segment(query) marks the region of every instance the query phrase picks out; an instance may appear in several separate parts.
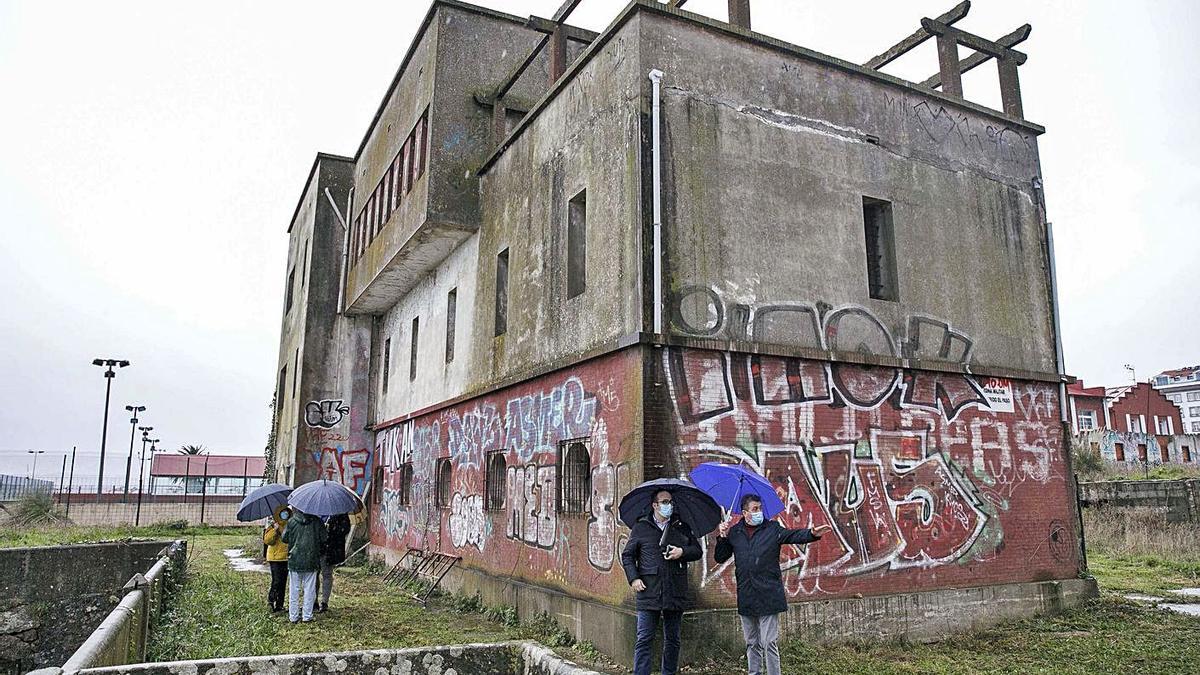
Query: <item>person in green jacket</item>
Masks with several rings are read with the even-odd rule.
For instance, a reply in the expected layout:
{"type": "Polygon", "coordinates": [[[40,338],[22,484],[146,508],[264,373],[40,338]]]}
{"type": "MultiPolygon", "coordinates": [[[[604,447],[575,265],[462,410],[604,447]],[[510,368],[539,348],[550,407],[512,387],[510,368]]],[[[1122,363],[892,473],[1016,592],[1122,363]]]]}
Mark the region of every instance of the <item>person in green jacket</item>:
{"type": "Polygon", "coordinates": [[[289,619],[294,625],[297,621],[312,622],[316,593],[316,583],[317,573],[320,568],[323,549],[327,535],[326,529],[319,518],[301,512],[293,508],[293,515],[288,521],[282,538],[288,547],[289,597],[289,619]],[[303,588],[303,611],[301,614],[300,597],[301,584],[303,588]]]}

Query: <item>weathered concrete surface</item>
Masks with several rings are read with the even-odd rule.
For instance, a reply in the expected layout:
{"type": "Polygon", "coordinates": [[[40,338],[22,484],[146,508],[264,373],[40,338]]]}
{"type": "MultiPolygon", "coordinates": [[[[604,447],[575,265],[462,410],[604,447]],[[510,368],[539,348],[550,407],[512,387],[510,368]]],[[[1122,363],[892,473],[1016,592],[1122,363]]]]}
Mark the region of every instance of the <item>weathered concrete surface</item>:
{"type": "MultiPolygon", "coordinates": [[[[797,603],[791,603],[783,621],[787,637],[820,642],[844,642],[879,639],[936,640],[969,630],[979,630],[1007,620],[1042,614],[1051,614],[1079,606],[1099,593],[1094,578],[1008,584],[797,603]]],[[[515,607],[522,621],[531,621],[548,612],[577,639],[588,641],[619,663],[632,663],[633,636],[636,632],[636,614],[629,605],[615,606],[577,598],[545,588],[490,576],[470,569],[455,568],[443,579],[442,586],[453,593],[479,596],[486,606],[515,607]]],[[[739,620],[734,609],[706,609],[686,612],[684,619],[683,648],[684,658],[699,659],[725,652],[738,654],[745,648],[739,620]]]]}
{"type": "Polygon", "coordinates": [[[146,572],[156,560],[160,551],[173,543],[169,541],[138,541],[112,543],[0,549],[0,672],[21,672],[38,667],[63,663],[117,604],[125,593],[122,588],[133,574],[146,572]]]}
{"type": "Polygon", "coordinates": [[[1086,508],[1145,509],[1164,514],[1167,523],[1200,522],[1200,479],[1180,479],[1176,480],[1139,480],[1084,482],[1079,484],[1081,505],[1086,508]]]}
{"type": "Polygon", "coordinates": [[[747,39],[654,11],[641,14],[642,68],[664,71],[664,215],[672,329],[683,334],[778,343],[1003,367],[1039,373],[1056,371],[1044,228],[1034,183],[1040,172],[1036,139],[1040,128],[948,102],[844,68],[831,59],[747,39]],[[899,295],[897,302],[869,298],[863,216],[864,196],[892,202],[899,295]],[[883,341],[859,340],[843,331],[835,345],[796,316],[772,327],[755,321],[766,308],[854,307],[886,328],[883,341]],[[910,329],[910,317],[917,314],[966,337],[973,347],[947,352],[910,329]],[[737,318],[748,311],[748,325],[737,318]]]}
{"type": "Polygon", "coordinates": [[[72,672],[83,668],[123,664],[140,661],[145,658],[149,643],[168,596],[174,592],[183,581],[187,556],[186,542],[179,540],[173,542],[144,574],[135,574],[125,586],[127,592],[115,608],[87,638],[62,666],[63,671],[72,672]]]}
{"type": "Polygon", "coordinates": [[[382,672],[410,675],[466,675],[470,674],[521,675],[599,675],[594,671],[578,667],[539,644],[527,640],[498,643],[427,647],[392,650],[370,650],[329,653],[316,653],[139,664],[118,667],[89,669],[76,672],[100,675],[230,675],[273,672],[300,674],[335,673],[342,675],[377,675],[382,672]]]}
{"type": "MultiPolygon", "coordinates": [[[[70,507],[69,520],[78,525],[133,525],[136,519],[143,526],[184,521],[193,524],[201,524],[201,504],[196,501],[181,502],[143,501],[139,516],[137,503],[107,502],[98,503],[80,500],[72,503],[70,507]]],[[[205,504],[203,510],[203,524],[214,526],[242,526],[247,524],[236,519],[239,502],[211,502],[205,504]]]]}

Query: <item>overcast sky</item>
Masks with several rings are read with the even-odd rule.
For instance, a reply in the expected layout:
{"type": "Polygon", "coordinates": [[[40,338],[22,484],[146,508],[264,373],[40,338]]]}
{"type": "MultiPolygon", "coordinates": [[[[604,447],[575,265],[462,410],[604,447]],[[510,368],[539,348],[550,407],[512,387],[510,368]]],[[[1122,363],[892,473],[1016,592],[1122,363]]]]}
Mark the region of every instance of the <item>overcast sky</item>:
{"type": "MultiPolygon", "coordinates": [[[[148,405],[144,418],[167,449],[197,443],[221,453],[261,453],[267,434],[279,339],[288,223],[316,151],[353,155],[428,5],[424,2],[350,3],[274,2],[0,2],[0,282],[3,286],[0,472],[28,475],[31,449],[42,449],[37,474],[58,479],[64,451],[79,446],[76,482],[95,482],[105,382],[93,357],[130,359],[114,382],[106,478],[122,481],[131,430],[125,404],[148,405]]],[[[1197,2],[1069,2],[978,0],[960,27],[993,39],[1028,21],[1033,27],[1020,73],[1027,118],[1048,128],[1040,143],[1048,208],[1055,228],[1067,370],[1093,384],[1119,384],[1129,379],[1121,364],[1135,364],[1138,377],[1200,361],[1200,226],[1200,123],[1200,47],[1197,2]]],[[[752,0],[754,28],[771,36],[861,63],[951,6],[954,0],[829,2],[752,0]]],[[[932,41],[885,70],[918,81],[937,71],[932,41]]],[[[585,0],[571,22],[600,31],[626,3],[613,0],[585,0]]],[[[995,67],[982,67],[965,77],[967,98],[998,107],[995,67]]],[[[521,15],[551,16],[560,0],[479,0],[479,4],[521,15]]],[[[725,0],[691,0],[686,9],[725,19],[725,0]]]]}

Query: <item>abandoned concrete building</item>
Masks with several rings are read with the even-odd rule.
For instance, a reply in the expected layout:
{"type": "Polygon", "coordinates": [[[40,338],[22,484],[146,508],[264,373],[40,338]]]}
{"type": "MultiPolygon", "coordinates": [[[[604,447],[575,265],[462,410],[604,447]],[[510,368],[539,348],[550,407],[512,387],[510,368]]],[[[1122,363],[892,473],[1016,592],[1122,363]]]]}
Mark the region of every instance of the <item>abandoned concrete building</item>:
{"type": "MultiPolygon", "coordinates": [[[[292,220],[278,372],[277,479],[299,483],[321,476],[342,480],[368,502],[371,550],[394,564],[410,548],[461,557],[442,584],[531,615],[546,611],[617,659],[630,658],[635,614],[618,558],[628,531],[615,513],[621,494],[644,479],[683,475],[704,460],[741,463],[770,478],[789,509],[780,518],[788,526],[832,525],[834,534],[780,559],[792,603],[784,623],[792,635],[927,637],[1009,616],[1062,608],[1094,593],[1080,549],[1055,301],[1052,239],[1044,208],[1037,141],[1044,128],[1024,118],[1017,75],[1028,24],[993,42],[954,27],[970,6],[964,2],[862,66],[752,32],[749,0],[731,0],[728,23],[688,12],[681,1],[634,0],[599,34],[564,22],[579,0],[568,0],[552,18],[516,17],[451,0],[435,0],[353,157],[318,154],[292,220]],[[879,70],[928,38],[939,48],[931,79],[912,83],[879,70]],[[996,110],[963,99],[961,73],[995,63],[1004,109],[996,110]]],[[[689,579],[698,608],[685,619],[685,649],[740,642],[732,570],[707,552],[689,579]]]]}

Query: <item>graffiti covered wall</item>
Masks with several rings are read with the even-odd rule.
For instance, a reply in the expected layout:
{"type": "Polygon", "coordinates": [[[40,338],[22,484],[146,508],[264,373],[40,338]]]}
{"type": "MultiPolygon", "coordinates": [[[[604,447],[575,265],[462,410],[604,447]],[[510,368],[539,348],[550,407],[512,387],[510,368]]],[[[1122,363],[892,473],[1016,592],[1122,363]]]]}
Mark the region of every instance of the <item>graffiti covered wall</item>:
{"type": "Polygon", "coordinates": [[[354,429],[362,429],[361,415],[341,399],[309,400],[304,409],[303,442],[299,449],[297,463],[307,468],[301,474],[301,481],[325,479],[339,482],[363,496],[371,477],[372,455],[360,433],[354,433],[354,429]]]}
{"type": "MultiPolygon", "coordinates": [[[[1080,564],[1061,432],[1057,388],[1047,383],[980,379],[965,375],[672,347],[662,353],[663,371],[668,382],[680,473],[706,461],[743,464],[770,479],[787,508],[780,521],[789,528],[829,524],[834,530],[815,545],[785,548],[780,560],[788,592],[794,600],[1074,577],[1080,564]]],[[[707,549],[698,580],[705,604],[725,606],[733,603],[732,564],[716,565],[707,549]]]]}
{"type": "Polygon", "coordinates": [[[600,358],[378,431],[374,448],[382,482],[377,498],[372,498],[371,542],[402,552],[409,547],[440,551],[463,557],[462,565],[495,574],[619,603],[628,591],[618,561],[628,530],[617,518],[617,502],[641,471],[630,469],[641,441],[641,365],[639,349],[630,349],[600,358]],[[560,503],[558,457],[564,441],[583,441],[589,450],[588,482],[584,506],[569,513],[560,503]],[[502,484],[489,485],[488,465],[495,452],[504,459],[502,484]],[[448,490],[439,496],[436,484],[440,459],[450,462],[448,490]],[[406,498],[403,482],[410,466],[411,476],[406,498]],[[489,492],[499,503],[497,508],[488,508],[489,492]]]}
{"type": "Polygon", "coordinates": [[[1106,462],[1130,468],[1168,464],[1177,464],[1185,466],[1200,464],[1200,434],[1156,435],[1133,432],[1123,432],[1110,429],[1095,429],[1078,434],[1073,438],[1078,450],[1095,452],[1106,462]]]}

